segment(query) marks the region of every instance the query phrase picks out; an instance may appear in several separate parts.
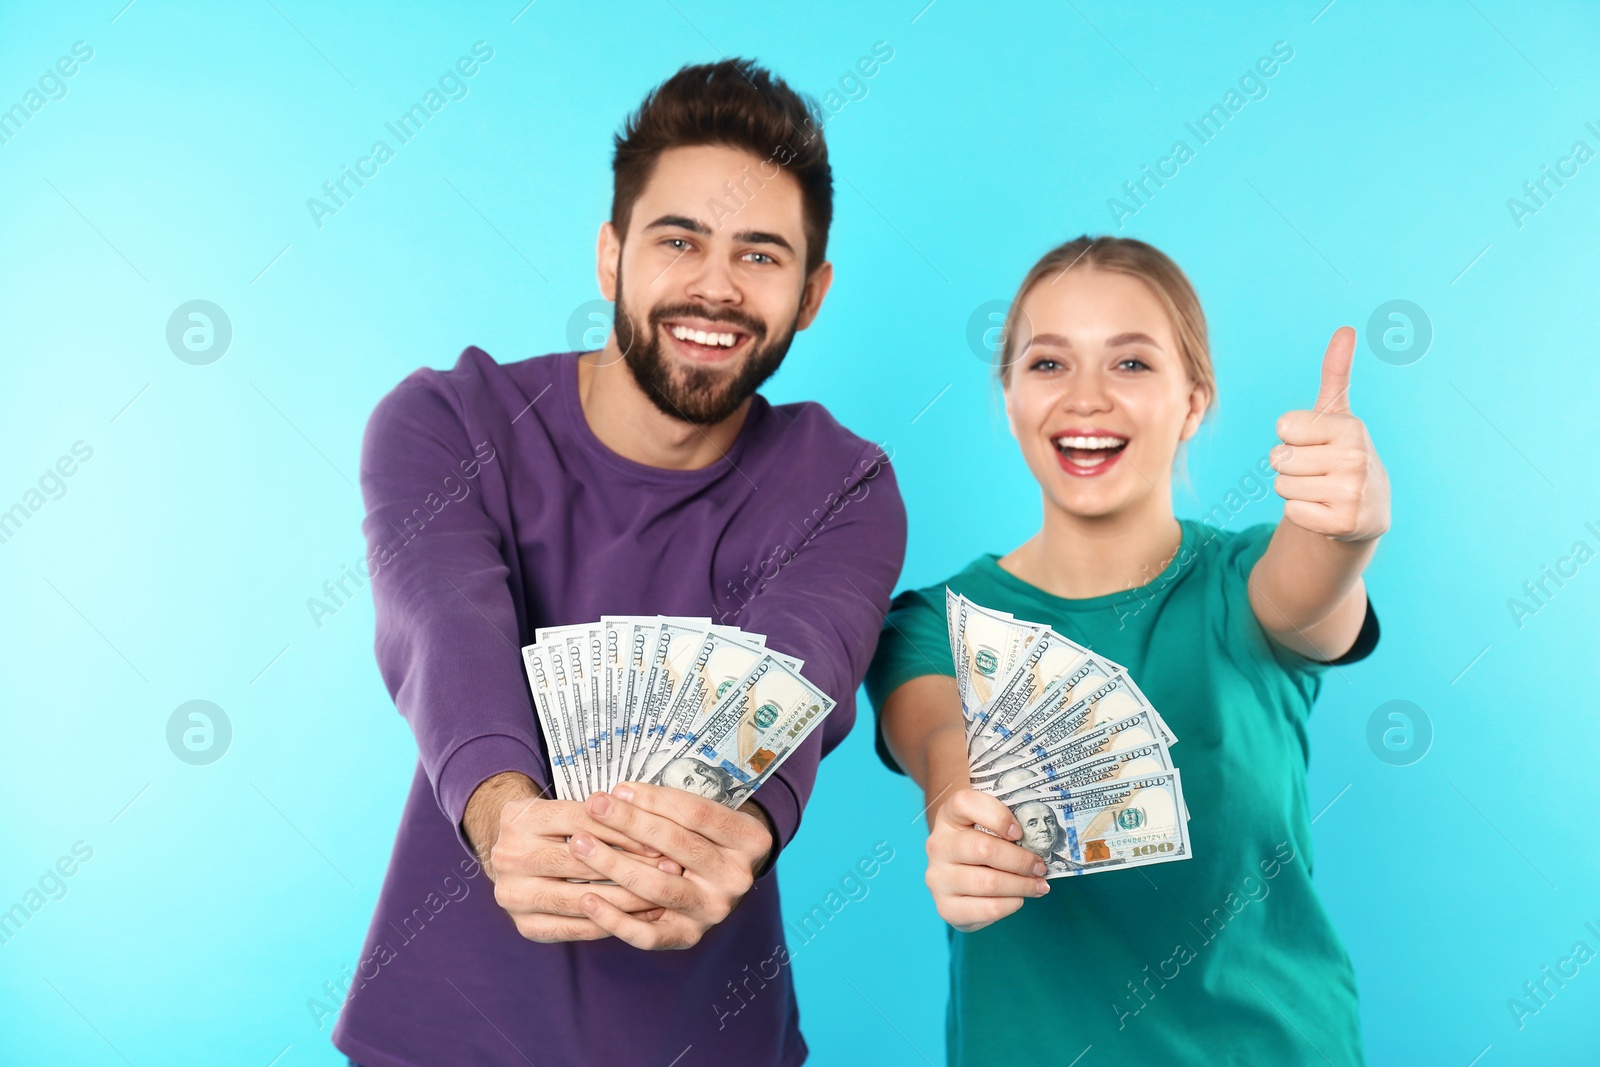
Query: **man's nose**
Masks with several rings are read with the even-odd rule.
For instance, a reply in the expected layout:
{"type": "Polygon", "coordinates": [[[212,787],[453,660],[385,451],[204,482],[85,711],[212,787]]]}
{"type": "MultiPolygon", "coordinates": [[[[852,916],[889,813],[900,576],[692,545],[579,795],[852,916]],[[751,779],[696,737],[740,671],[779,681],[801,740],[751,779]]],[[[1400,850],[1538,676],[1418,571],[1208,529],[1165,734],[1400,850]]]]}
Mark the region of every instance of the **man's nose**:
{"type": "Polygon", "coordinates": [[[738,286],[730,264],[720,256],[706,256],[701,259],[697,271],[689,278],[685,293],[692,298],[708,303],[721,304],[739,304],[742,300],[742,294],[738,286]]]}

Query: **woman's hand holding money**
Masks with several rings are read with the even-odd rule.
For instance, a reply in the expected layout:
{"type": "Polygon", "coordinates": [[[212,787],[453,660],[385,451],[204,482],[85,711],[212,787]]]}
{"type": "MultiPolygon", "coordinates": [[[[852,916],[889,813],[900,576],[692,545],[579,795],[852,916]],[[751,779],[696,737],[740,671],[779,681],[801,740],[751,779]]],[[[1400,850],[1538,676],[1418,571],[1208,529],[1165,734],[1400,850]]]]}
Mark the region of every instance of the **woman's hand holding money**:
{"type": "Polygon", "coordinates": [[[927,846],[929,861],[926,878],[939,915],[955,929],[971,933],[1017,911],[1026,899],[1044,896],[1049,890],[1043,859],[1015,843],[1023,833],[1008,807],[993,796],[965,787],[951,791],[933,816],[927,846]],[[986,834],[979,826],[994,831],[986,834]]]}

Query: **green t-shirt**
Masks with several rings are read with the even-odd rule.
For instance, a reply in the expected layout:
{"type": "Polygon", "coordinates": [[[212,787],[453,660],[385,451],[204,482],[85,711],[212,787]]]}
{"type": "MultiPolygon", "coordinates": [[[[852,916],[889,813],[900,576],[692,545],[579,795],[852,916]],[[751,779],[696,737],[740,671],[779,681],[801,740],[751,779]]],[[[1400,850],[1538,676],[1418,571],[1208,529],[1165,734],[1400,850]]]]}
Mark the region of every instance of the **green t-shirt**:
{"type": "MultiPolygon", "coordinates": [[[[951,932],[951,997],[946,1019],[951,1065],[1066,1065],[1092,1044],[1093,1062],[1138,1065],[1358,1065],[1363,1064],[1354,969],[1311,884],[1311,831],[1306,784],[1307,718],[1327,666],[1272,643],[1251,612],[1245,583],[1273,534],[1269,524],[1231,533],[1183,519],[1181,549],[1164,573],[1140,588],[1077,601],[1053,596],[1000,568],[994,554],[983,555],[946,583],[896,596],[865,684],[876,709],[895,688],[918,676],[955,673],[945,617],[945,586],[981,605],[1045,624],[1125,667],[1179,738],[1172,751],[1191,816],[1192,860],[1052,880],[1050,893],[976,933],[951,932]]],[[[1363,659],[1377,643],[1378,623],[1369,605],[1360,638],[1335,665],[1363,659]]],[[[898,772],[879,731],[878,753],[898,772]]]]}

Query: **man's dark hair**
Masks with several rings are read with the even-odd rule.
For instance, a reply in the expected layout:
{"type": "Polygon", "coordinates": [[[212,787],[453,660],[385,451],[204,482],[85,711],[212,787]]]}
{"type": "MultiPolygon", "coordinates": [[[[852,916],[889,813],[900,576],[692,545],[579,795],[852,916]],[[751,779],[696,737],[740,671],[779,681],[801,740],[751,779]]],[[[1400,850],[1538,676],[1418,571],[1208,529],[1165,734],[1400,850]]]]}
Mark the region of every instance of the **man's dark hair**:
{"type": "Polygon", "coordinates": [[[633,207],[651,176],[658,156],[669,148],[715,144],[746,151],[771,164],[753,178],[757,185],[773,178],[779,166],[798,180],[802,194],[807,275],[824,260],[832,212],[831,168],[814,101],[793,91],[785,82],[749,59],[728,59],[723,62],[686,66],[649,93],[615,138],[614,187],[611,221],[620,238],[625,237],[633,207]]]}

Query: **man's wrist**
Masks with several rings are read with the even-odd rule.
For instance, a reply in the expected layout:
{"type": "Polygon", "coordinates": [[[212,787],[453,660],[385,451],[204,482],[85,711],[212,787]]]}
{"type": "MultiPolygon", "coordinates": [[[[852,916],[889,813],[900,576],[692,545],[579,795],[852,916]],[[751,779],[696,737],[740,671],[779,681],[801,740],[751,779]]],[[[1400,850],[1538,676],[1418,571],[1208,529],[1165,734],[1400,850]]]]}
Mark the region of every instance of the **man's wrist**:
{"type": "Polygon", "coordinates": [[[778,837],[775,825],[771,817],[762,806],[752,798],[744,803],[739,810],[760,820],[769,833],[770,843],[767,852],[753,868],[753,876],[758,879],[767,873],[775,859],[778,845],[778,837]]]}
{"type": "Polygon", "coordinates": [[[541,794],[538,786],[527,775],[512,771],[494,775],[479,784],[469,799],[462,821],[463,834],[474,850],[481,864],[487,869],[489,856],[498,838],[501,812],[506,803],[516,800],[538,798],[541,794]]]}

